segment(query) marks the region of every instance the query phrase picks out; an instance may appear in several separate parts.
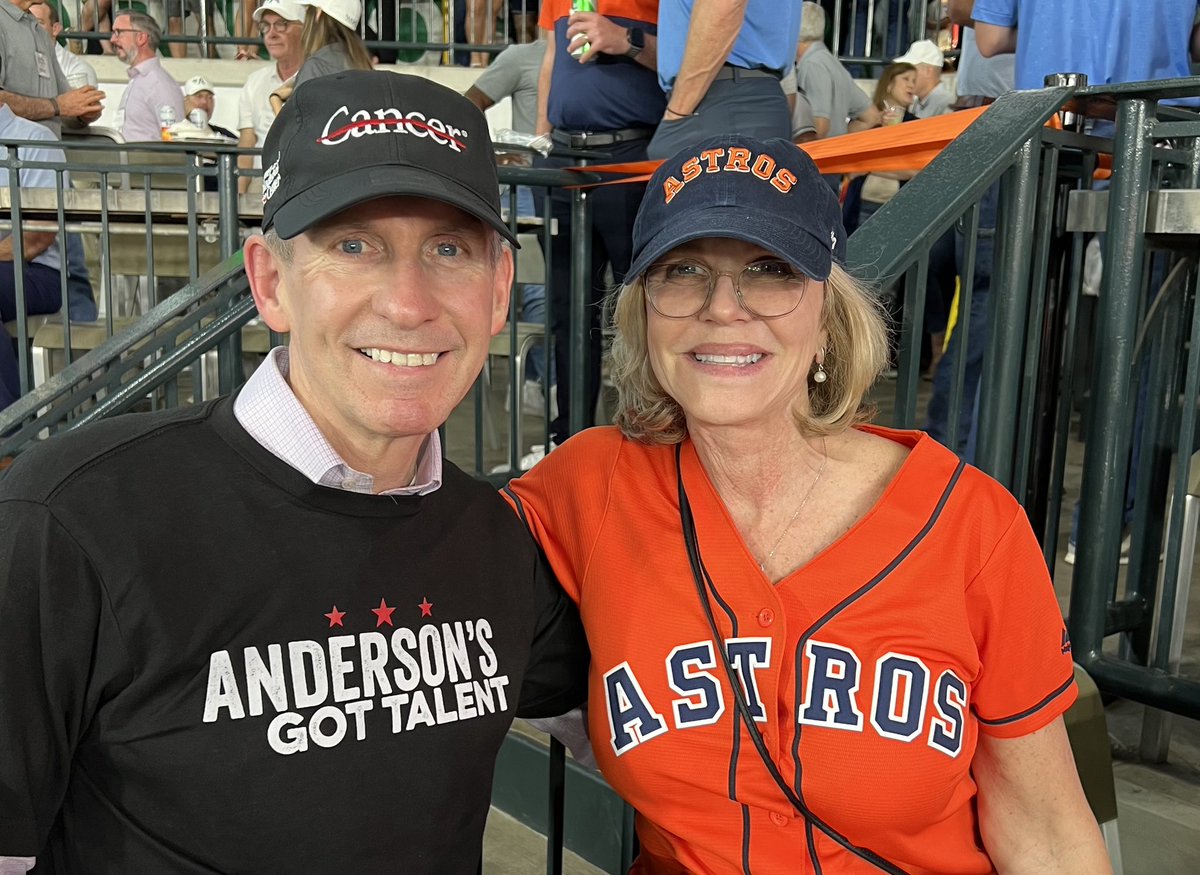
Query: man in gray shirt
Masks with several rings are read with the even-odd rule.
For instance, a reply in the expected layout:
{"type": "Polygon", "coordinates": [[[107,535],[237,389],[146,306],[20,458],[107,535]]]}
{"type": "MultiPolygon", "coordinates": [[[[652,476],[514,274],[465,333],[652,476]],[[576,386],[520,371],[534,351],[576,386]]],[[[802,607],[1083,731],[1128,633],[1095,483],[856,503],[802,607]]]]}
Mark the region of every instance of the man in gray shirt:
{"type": "Polygon", "coordinates": [[[813,123],[818,138],[826,138],[872,127],[879,123],[880,115],[867,95],[824,44],[825,14],[823,8],[814,2],[804,2],[802,9],[800,39],[797,49],[796,75],[800,92],[806,97],[811,108],[813,123]]]}
{"type": "Polygon", "coordinates": [[[913,43],[905,54],[895,59],[894,63],[906,63],[915,66],[917,75],[916,88],[917,97],[910,111],[918,118],[927,118],[950,112],[955,97],[942,81],[941,76],[944,65],[944,55],[932,40],[920,40],[913,43]]]}
{"type": "Polygon", "coordinates": [[[70,124],[81,127],[96,121],[102,113],[104,93],[89,84],[72,90],[58,63],[49,36],[29,11],[36,0],[0,0],[0,105],[8,105],[16,116],[41,123],[57,137],[61,134],[62,120],[67,119],[70,124]]]}
{"type": "Polygon", "coordinates": [[[547,45],[545,38],[533,42],[511,45],[501,52],[464,95],[483,111],[506,97],[512,97],[512,130],[521,133],[534,134],[536,129],[537,111],[538,78],[547,45]]]}

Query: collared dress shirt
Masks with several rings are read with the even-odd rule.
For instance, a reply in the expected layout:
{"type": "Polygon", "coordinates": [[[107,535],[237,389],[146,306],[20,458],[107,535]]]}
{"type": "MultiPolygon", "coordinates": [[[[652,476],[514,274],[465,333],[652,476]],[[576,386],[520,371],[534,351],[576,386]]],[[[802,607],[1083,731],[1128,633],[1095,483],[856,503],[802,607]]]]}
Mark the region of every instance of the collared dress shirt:
{"type": "MultiPolygon", "coordinates": [[[[288,384],[289,356],[287,347],[276,347],[245,384],[235,401],[234,414],[238,421],[259,444],[317,485],[374,495],[374,478],[349,466],[328,441],[288,384]]],[[[381,495],[426,495],[440,488],[442,481],[442,450],[438,433],[435,429],[429,435],[418,457],[414,478],[408,486],[382,491],[381,495]]]]}
{"type": "Polygon", "coordinates": [[[152,57],[128,69],[129,83],[122,96],[117,118],[117,126],[126,142],[161,141],[160,110],[163,105],[169,106],[174,110],[176,122],[184,118],[182,90],[179,85],[162,67],[158,57],[152,57]]]}

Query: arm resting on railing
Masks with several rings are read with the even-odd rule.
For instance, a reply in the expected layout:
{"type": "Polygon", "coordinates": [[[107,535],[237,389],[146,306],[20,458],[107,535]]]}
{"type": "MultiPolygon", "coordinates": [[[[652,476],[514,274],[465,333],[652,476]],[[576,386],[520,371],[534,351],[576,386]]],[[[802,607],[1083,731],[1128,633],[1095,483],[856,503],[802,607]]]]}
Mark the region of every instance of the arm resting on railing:
{"type": "MultiPolygon", "coordinates": [[[[54,243],[57,235],[53,232],[37,232],[27,231],[22,234],[23,252],[23,260],[28,262],[40,255],[54,243]]],[[[14,261],[13,236],[0,240],[0,262],[9,262],[14,261]]]]}

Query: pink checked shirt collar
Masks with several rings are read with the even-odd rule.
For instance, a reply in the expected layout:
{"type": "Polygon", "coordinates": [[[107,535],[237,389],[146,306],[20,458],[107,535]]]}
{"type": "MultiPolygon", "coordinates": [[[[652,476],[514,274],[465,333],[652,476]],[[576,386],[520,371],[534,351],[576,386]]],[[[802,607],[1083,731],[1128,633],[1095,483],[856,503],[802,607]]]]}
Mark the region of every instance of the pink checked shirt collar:
{"type": "MultiPolygon", "coordinates": [[[[287,347],[277,347],[268,354],[267,358],[246,383],[234,403],[235,418],[260,445],[316,484],[359,493],[374,494],[373,477],[350,467],[329,443],[307,411],[294,394],[286,380],[289,366],[287,347]]],[[[442,481],[442,451],[438,432],[433,430],[419,456],[414,478],[409,486],[383,491],[382,495],[426,495],[440,488],[442,481]]]]}

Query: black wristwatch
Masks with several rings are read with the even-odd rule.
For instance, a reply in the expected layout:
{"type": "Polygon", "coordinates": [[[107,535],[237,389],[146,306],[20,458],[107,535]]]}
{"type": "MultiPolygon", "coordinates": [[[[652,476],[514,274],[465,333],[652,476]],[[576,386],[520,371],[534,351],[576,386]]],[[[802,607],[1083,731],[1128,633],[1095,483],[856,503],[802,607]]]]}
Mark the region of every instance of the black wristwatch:
{"type": "Polygon", "coordinates": [[[626,33],[629,44],[629,48],[624,54],[625,58],[636,59],[645,48],[645,33],[643,29],[636,27],[626,28],[626,33]]]}

